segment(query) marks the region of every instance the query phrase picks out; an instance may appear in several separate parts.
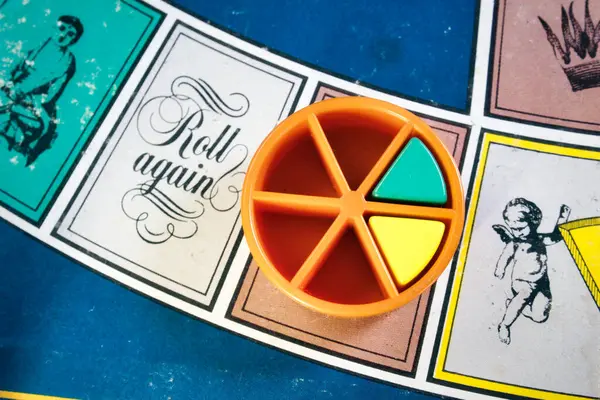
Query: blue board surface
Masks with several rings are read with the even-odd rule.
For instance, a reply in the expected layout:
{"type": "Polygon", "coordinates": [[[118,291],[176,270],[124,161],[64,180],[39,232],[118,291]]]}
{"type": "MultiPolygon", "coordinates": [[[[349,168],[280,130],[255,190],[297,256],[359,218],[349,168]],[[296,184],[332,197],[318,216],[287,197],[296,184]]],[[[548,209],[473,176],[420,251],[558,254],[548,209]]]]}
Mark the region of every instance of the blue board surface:
{"type": "Polygon", "coordinates": [[[288,399],[371,398],[430,398],[347,374],[303,360],[213,327],[151,301],[93,273],[4,222],[0,222],[0,262],[3,279],[0,285],[0,390],[58,395],[66,397],[97,399],[217,399],[233,398],[281,399],[283,393],[288,399]]]}

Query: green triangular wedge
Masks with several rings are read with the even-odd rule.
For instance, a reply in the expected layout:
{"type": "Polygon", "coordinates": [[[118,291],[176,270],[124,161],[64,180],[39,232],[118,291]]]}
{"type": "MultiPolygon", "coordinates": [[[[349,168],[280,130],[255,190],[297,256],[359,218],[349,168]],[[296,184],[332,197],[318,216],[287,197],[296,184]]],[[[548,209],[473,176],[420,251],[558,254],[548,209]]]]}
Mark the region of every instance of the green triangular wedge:
{"type": "Polygon", "coordinates": [[[372,195],[375,199],[408,202],[433,204],[438,205],[445,204],[447,200],[447,194],[445,182],[440,168],[429,149],[417,138],[412,138],[386,172],[373,191],[372,195]]]}

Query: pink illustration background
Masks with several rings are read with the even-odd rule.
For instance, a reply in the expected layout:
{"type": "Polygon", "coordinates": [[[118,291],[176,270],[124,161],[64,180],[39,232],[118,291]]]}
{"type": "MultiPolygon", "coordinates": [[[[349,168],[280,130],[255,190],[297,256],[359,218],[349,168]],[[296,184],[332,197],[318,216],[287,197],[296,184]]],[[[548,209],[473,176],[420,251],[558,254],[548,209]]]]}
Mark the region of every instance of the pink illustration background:
{"type": "MultiPolygon", "coordinates": [[[[556,58],[538,16],[544,19],[550,26],[559,39],[564,49],[564,40],[561,27],[561,6],[565,6],[568,12],[569,2],[565,0],[525,1],[515,0],[500,0],[496,22],[497,33],[493,44],[492,75],[491,89],[488,94],[489,98],[489,114],[514,118],[521,120],[554,125],[570,128],[600,131],[600,88],[591,88],[574,93],[561,66],[563,62],[556,58]]],[[[584,0],[574,0],[574,15],[582,27],[584,26],[584,0]]],[[[590,0],[590,11],[594,26],[598,25],[600,18],[600,0],[590,0]]],[[[571,50],[571,65],[575,65],[582,60],[571,50]]],[[[591,61],[588,55],[585,62],[591,61]]]]}

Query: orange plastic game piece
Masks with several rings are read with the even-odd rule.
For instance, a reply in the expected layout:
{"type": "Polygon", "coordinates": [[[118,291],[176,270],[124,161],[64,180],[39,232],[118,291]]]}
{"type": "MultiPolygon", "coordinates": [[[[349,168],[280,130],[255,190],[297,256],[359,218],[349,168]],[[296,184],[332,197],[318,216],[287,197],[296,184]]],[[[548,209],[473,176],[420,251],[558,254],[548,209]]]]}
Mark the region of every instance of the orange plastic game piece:
{"type": "Polygon", "coordinates": [[[296,112],[276,127],[263,142],[250,163],[242,192],[242,219],[245,235],[252,254],[261,270],[273,284],[297,301],[314,310],[331,315],[347,317],[371,316],[395,309],[411,301],[432,285],[449,263],[458,245],[464,222],[464,195],[457,168],[450,154],[428,125],[415,115],[393,104],[368,98],[348,97],[322,101],[296,112]],[[416,165],[414,170],[406,169],[406,151],[403,160],[397,160],[412,138],[427,149],[411,159],[436,163],[443,176],[446,194],[443,204],[432,203],[425,189],[414,193],[425,193],[423,198],[412,196],[408,202],[394,201],[376,196],[373,192],[384,176],[394,176],[394,182],[433,182],[438,185],[435,179],[419,179],[419,172],[428,170],[416,165]],[[411,234],[431,235],[428,246],[413,246],[400,242],[398,247],[407,252],[405,260],[392,244],[394,235],[400,240],[412,240],[411,234]],[[407,171],[415,176],[405,180],[400,171],[407,171]],[[391,166],[399,164],[403,166],[386,175],[391,166]],[[426,255],[413,252],[426,251],[426,255]]]}

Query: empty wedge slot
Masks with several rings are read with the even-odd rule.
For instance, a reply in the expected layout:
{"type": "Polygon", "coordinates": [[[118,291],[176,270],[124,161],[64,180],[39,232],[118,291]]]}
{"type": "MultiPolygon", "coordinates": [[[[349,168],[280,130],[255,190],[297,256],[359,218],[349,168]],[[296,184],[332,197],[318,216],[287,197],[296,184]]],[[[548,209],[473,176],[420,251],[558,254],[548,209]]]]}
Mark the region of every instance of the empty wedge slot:
{"type": "Polygon", "coordinates": [[[343,304],[366,304],[385,299],[381,291],[368,260],[353,229],[349,228],[345,232],[324,263],[305,289],[306,292],[318,298],[328,301],[343,304]]]}

